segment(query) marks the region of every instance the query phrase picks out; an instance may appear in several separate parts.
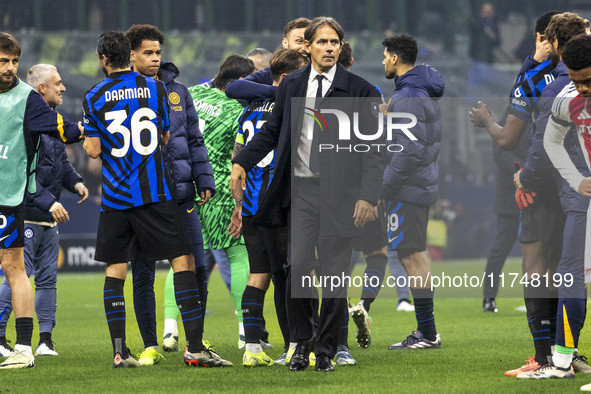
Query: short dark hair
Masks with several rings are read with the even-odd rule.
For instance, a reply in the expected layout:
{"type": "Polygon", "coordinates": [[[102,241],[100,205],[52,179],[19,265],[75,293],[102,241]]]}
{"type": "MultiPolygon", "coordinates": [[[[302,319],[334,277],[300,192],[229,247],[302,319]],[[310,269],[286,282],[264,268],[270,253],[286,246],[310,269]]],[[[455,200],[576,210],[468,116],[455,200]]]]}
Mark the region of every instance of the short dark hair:
{"type": "Polygon", "coordinates": [[[312,20],[306,29],[304,33],[304,38],[308,43],[312,43],[313,40],[316,33],[319,28],[326,25],[332,28],[337,34],[341,43],[344,38],[344,32],[342,28],[338,22],[334,18],[328,17],[317,17],[312,20]]]}
{"type": "Polygon", "coordinates": [[[10,33],[0,32],[0,52],[1,52],[15,56],[20,57],[21,53],[21,48],[19,42],[10,33]]]}
{"type": "Polygon", "coordinates": [[[163,46],[165,39],[163,33],[155,26],[148,24],[133,24],[124,35],[130,40],[131,49],[135,50],[139,48],[144,40],[153,41],[158,41],[163,46]]]}
{"type": "Polygon", "coordinates": [[[300,17],[287,23],[287,24],[284,29],[284,37],[286,37],[289,32],[295,29],[307,28],[310,23],[310,19],[304,17],[300,17]]]}
{"type": "Polygon", "coordinates": [[[415,64],[418,52],[418,46],[416,41],[411,35],[401,34],[386,38],[382,43],[386,48],[387,52],[391,54],[396,54],[400,59],[402,63],[409,65],[413,65],[415,64]]]}
{"type": "Polygon", "coordinates": [[[572,38],[581,34],[585,34],[586,24],[586,20],[575,13],[570,12],[566,12],[553,16],[546,30],[546,34],[548,41],[552,44],[556,40],[558,44],[557,47],[559,53],[561,52],[567,42],[572,38]]]}
{"type": "Polygon", "coordinates": [[[576,71],[591,67],[591,36],[587,36],[586,34],[582,34],[571,39],[564,47],[562,54],[562,59],[568,69],[576,71]]]}
{"type": "Polygon", "coordinates": [[[99,56],[104,56],[110,61],[112,68],[125,68],[129,66],[130,60],[130,54],[131,50],[129,41],[123,33],[116,31],[105,31],[100,35],[97,45],[97,53],[99,56]]]}
{"type": "Polygon", "coordinates": [[[229,82],[252,74],[255,69],[253,61],[244,56],[234,54],[226,58],[220,67],[218,74],[215,77],[213,83],[214,87],[223,90],[229,82]]]}
{"type": "Polygon", "coordinates": [[[352,50],[351,46],[349,42],[345,40],[343,40],[341,47],[341,51],[339,55],[338,62],[343,66],[348,69],[351,65],[352,55],[352,50]]]}
{"type": "Polygon", "coordinates": [[[553,16],[558,14],[561,12],[554,10],[545,13],[538,18],[534,29],[534,33],[539,33],[543,35],[544,35],[548,25],[550,22],[553,16]]]}
{"type": "Polygon", "coordinates": [[[270,67],[273,79],[276,80],[283,74],[288,74],[301,68],[308,63],[308,59],[300,54],[298,51],[291,49],[285,49],[281,48],[274,53],[270,61],[270,67]]]}

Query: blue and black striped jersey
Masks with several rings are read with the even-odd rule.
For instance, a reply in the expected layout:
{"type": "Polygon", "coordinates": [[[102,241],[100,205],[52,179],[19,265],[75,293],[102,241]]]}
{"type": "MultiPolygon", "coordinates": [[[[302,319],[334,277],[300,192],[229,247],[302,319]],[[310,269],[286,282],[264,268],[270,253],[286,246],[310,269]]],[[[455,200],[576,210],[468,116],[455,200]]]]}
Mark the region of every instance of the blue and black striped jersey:
{"type": "MultiPolygon", "coordinates": [[[[246,188],[243,202],[242,211],[242,216],[251,216],[255,215],[273,177],[275,161],[275,151],[273,150],[251,170],[246,175],[246,188]]],[[[251,103],[244,111],[239,120],[239,128],[236,140],[239,144],[246,145],[267,121],[274,107],[275,100],[268,99],[264,101],[251,103]]]]}
{"type": "Polygon", "coordinates": [[[169,130],[169,110],[165,85],[160,81],[143,77],[132,71],[114,73],[91,89],[85,96],[84,109],[85,136],[90,137],[100,137],[101,141],[102,172],[103,184],[101,211],[121,210],[158,202],[171,200],[171,183],[168,171],[165,171],[161,147],[162,135],[169,130]]]}
{"type": "Polygon", "coordinates": [[[523,120],[529,121],[533,120],[532,116],[536,117],[539,111],[538,104],[541,93],[546,86],[551,83],[554,79],[552,72],[557,66],[548,59],[535,67],[519,75],[512,90],[510,97],[510,104],[508,113],[513,115],[523,120]]]}

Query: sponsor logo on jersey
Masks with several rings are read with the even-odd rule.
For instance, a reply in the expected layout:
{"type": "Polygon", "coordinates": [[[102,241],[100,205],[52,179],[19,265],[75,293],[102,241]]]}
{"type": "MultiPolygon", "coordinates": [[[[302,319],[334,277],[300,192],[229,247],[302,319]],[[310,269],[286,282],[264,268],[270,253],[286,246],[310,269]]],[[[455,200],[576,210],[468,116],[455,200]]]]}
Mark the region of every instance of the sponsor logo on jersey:
{"type": "Polygon", "coordinates": [[[514,98],[512,100],[512,104],[524,107],[527,105],[526,100],[522,99],[514,98]]]}

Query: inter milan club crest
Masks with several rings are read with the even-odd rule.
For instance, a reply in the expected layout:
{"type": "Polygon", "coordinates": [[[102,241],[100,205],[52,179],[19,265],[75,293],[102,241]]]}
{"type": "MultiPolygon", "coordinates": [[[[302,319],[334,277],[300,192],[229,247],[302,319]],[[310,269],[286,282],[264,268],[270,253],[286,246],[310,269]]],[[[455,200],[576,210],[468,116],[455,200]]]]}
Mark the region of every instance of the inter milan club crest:
{"type": "Polygon", "coordinates": [[[25,237],[25,238],[29,239],[33,238],[34,234],[33,230],[29,228],[27,228],[24,233],[25,237]]]}

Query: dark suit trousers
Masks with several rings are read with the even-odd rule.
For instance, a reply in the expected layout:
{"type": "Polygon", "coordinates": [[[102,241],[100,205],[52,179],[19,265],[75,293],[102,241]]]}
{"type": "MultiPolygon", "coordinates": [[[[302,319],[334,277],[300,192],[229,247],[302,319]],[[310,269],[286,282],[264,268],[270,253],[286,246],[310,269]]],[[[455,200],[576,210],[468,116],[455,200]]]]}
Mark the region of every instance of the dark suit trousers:
{"type": "Polygon", "coordinates": [[[317,328],[314,328],[313,319],[314,298],[317,294],[316,287],[302,286],[302,277],[310,276],[316,261],[315,250],[318,254],[319,272],[322,276],[341,280],[347,271],[352,250],[353,238],[341,238],[333,234],[320,234],[320,222],[322,218],[319,179],[297,179],[293,182],[289,231],[290,229],[290,271],[288,281],[288,292],[291,296],[289,303],[290,327],[295,341],[310,339],[316,333],[315,355],[325,355],[333,358],[336,353],[343,319],[347,306],[346,302],[347,288],[342,285],[331,289],[330,284],[337,284],[329,280],[328,287],[322,289],[323,298],[317,328]]]}
{"type": "Polygon", "coordinates": [[[497,230],[493,246],[490,252],[485,270],[485,284],[483,292],[484,298],[496,298],[498,292],[499,280],[499,276],[506,260],[517,239],[520,222],[518,213],[516,214],[501,214],[497,215],[497,230]],[[492,273],[492,282],[489,276],[492,273]]]}

